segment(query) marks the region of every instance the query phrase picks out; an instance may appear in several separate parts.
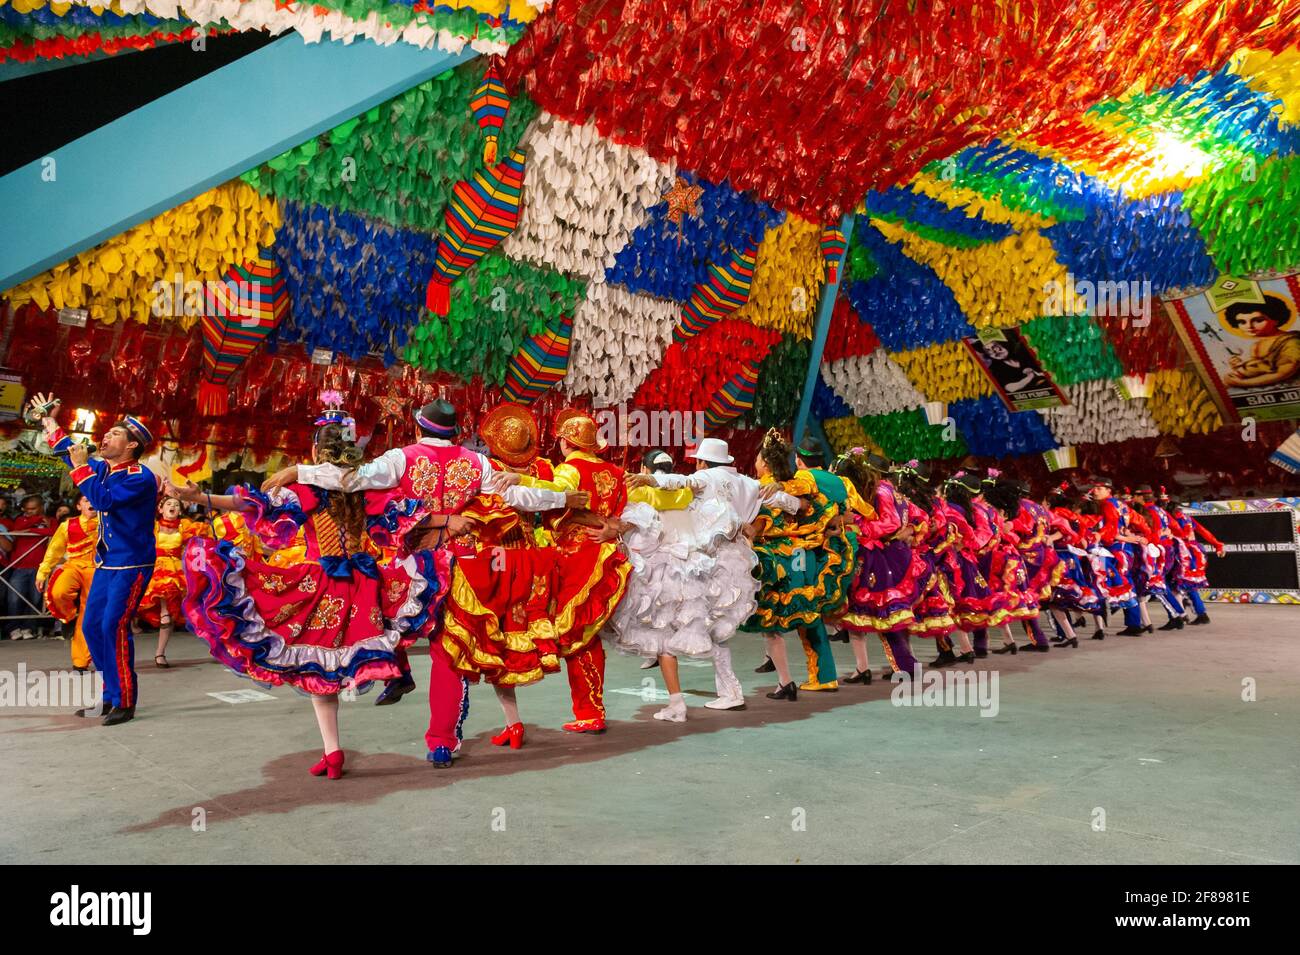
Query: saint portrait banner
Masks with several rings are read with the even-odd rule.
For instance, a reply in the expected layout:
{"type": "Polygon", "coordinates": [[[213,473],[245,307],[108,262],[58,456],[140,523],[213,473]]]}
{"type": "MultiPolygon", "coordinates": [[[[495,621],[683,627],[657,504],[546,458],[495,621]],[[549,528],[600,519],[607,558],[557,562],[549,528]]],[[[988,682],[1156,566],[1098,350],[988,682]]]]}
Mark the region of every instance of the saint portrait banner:
{"type": "Polygon", "coordinates": [[[1017,328],[990,328],[979,329],[978,338],[962,339],[978,365],[994,386],[1007,408],[1013,412],[1054,407],[1069,404],[1068,399],[1042,365],[1034,349],[1017,328]]]}
{"type": "Polygon", "coordinates": [[[1300,418],[1300,322],[1297,318],[1297,304],[1300,300],[1300,272],[1275,278],[1254,280],[1223,276],[1206,292],[1185,298],[1165,301],[1165,306],[1183,342],[1226,420],[1239,420],[1248,417],[1261,421],[1300,418]]]}

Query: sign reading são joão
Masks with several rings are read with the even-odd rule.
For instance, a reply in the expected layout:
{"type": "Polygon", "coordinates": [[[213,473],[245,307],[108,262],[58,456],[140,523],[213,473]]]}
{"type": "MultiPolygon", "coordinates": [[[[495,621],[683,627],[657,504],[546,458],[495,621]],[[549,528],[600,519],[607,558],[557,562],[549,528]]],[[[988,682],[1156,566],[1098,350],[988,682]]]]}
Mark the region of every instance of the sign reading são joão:
{"type": "Polygon", "coordinates": [[[1166,308],[1225,419],[1281,420],[1300,416],[1300,322],[1297,318],[1297,303],[1300,299],[1300,274],[1294,273],[1277,278],[1254,280],[1223,276],[1205,293],[1166,302],[1166,308]]]}

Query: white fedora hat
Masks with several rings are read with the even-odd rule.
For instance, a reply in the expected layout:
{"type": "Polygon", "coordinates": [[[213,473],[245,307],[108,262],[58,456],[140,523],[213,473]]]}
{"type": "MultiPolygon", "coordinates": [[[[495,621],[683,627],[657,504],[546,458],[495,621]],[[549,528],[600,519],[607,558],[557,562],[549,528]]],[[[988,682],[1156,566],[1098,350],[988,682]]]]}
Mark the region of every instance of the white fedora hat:
{"type": "Polygon", "coordinates": [[[729,450],[725,440],[714,438],[704,438],[693,452],[688,453],[688,457],[715,464],[733,464],[734,458],[729,454],[729,450]]]}

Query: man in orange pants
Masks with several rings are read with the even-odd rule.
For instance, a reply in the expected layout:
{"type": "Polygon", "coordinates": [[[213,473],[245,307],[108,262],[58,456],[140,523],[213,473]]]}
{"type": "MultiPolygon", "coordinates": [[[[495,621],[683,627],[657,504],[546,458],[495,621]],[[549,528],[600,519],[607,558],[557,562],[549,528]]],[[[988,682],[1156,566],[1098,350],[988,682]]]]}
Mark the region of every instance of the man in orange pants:
{"type": "Polygon", "coordinates": [[[98,533],[97,514],[84,494],[77,501],[78,516],[66,519],[54,533],[37,574],[37,587],[43,590],[47,607],[53,616],[65,623],[77,620],[71,647],[71,657],[74,668],[83,672],[91,666],[91,655],[82,629],[85,605],[94,572],[94,556],[98,533]]]}

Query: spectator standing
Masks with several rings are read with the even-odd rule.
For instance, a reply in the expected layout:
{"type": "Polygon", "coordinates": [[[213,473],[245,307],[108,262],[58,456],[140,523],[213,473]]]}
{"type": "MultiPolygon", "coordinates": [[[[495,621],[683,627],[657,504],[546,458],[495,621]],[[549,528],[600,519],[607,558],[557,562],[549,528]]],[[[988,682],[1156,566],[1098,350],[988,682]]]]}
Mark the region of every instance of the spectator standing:
{"type": "MultiPolygon", "coordinates": [[[[6,571],[10,586],[6,588],[7,616],[13,618],[38,612],[42,605],[42,598],[36,584],[37,573],[44,558],[49,539],[56,529],[56,523],[46,514],[43,499],[38,495],[31,494],[22,499],[22,513],[10,523],[12,547],[9,553],[9,565],[6,571]]],[[[50,635],[49,620],[37,619],[30,624],[14,618],[4,622],[11,639],[31,639],[39,635],[50,635]]]]}

